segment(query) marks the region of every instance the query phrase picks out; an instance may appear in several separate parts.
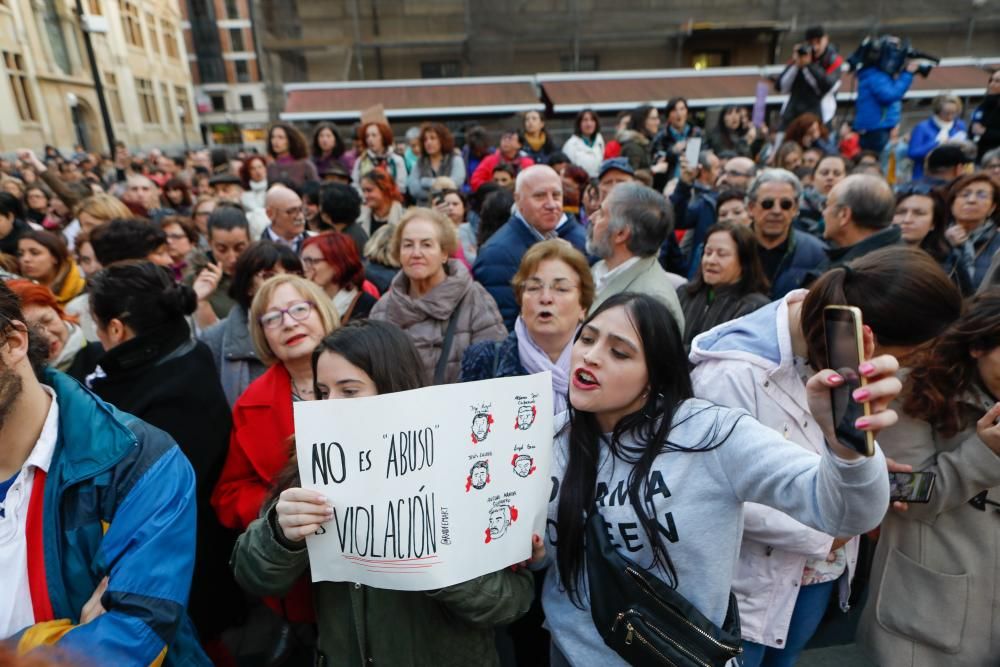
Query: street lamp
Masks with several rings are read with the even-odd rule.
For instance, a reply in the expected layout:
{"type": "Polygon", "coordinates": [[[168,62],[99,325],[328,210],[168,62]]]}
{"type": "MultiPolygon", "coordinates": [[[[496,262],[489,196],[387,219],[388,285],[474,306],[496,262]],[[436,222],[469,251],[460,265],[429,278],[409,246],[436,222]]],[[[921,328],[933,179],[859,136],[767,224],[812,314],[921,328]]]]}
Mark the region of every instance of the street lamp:
{"type": "Polygon", "coordinates": [[[79,20],[93,80],[95,91],[102,117],[109,149],[109,154],[113,160],[116,152],[114,129],[109,111],[91,38],[91,33],[107,32],[107,24],[93,19],[102,17],[93,17],[84,13],[82,0],[76,0],[76,13],[79,20]]]}
{"type": "Polygon", "coordinates": [[[186,154],[189,150],[189,146],[187,137],[185,124],[186,110],[183,105],[177,104],[177,113],[180,120],[181,130],[186,154]]]}

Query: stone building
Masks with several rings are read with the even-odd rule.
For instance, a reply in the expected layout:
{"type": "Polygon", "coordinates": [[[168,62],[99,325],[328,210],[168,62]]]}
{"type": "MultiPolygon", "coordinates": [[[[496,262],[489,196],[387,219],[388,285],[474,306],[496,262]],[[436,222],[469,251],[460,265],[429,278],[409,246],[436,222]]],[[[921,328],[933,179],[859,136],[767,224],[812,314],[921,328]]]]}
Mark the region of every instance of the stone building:
{"type": "Polygon", "coordinates": [[[82,19],[73,0],[0,0],[0,52],[4,76],[0,86],[0,151],[8,152],[22,146],[39,150],[47,143],[68,151],[80,143],[88,150],[108,152],[109,148],[81,27],[85,26],[90,34],[116,139],[135,149],[158,147],[164,149],[178,148],[196,139],[197,118],[185,48],[181,33],[181,16],[175,0],[80,0],[82,19]]]}
{"type": "Polygon", "coordinates": [[[263,147],[265,130],[269,118],[266,94],[258,61],[253,16],[248,0],[177,0],[186,19],[183,24],[198,108],[202,123],[200,135],[205,144],[239,144],[263,147]]]}

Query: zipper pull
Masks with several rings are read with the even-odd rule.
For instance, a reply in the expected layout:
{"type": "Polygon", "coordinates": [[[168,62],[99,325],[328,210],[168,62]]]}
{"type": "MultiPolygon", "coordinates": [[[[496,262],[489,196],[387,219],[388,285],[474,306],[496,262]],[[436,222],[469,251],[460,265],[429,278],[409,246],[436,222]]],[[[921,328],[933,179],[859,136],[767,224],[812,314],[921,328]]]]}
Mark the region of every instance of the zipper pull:
{"type": "Polygon", "coordinates": [[[627,627],[627,633],[625,641],[626,645],[631,645],[633,640],[634,633],[634,629],[631,623],[628,623],[626,627],[627,627]]]}
{"type": "Polygon", "coordinates": [[[611,631],[616,632],[619,625],[622,620],[623,620],[625,615],[624,612],[619,612],[616,617],[612,626],[611,631]]]}

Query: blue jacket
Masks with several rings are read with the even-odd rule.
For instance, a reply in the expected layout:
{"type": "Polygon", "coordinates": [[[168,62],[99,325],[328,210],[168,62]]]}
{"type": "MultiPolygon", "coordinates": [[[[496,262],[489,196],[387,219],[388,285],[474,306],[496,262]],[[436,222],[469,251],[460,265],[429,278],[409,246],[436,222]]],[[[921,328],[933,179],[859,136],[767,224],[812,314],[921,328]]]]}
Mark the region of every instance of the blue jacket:
{"type": "MultiPolygon", "coordinates": [[[[917,180],[923,176],[925,159],[932,150],[939,145],[937,139],[940,129],[932,117],[916,125],[911,132],[911,136],[908,148],[908,156],[913,162],[912,179],[917,180]]],[[[967,128],[961,119],[956,119],[949,131],[949,140],[957,135],[959,139],[965,139],[967,132],[967,128]]]]}
{"type": "Polygon", "coordinates": [[[901,101],[912,83],[913,73],[904,71],[895,79],[877,67],[864,67],[857,74],[858,91],[855,111],[854,130],[865,131],[891,129],[899,124],[901,116],[901,101]]]}
{"type": "Polygon", "coordinates": [[[41,518],[43,563],[29,562],[29,568],[42,566],[54,620],[36,623],[11,638],[20,653],[44,644],[54,644],[71,655],[77,653],[96,665],[143,665],[158,664],[191,666],[212,664],[202,650],[186,611],[194,564],[196,522],[195,477],[191,466],[169,435],[101,401],[69,376],[49,370],[44,380],[55,392],[59,409],[59,436],[45,483],[41,518]],[[86,624],[79,625],[81,609],[106,575],[110,581],[101,602],[107,612],[86,624]]]}
{"type": "MultiPolygon", "coordinates": [[[[508,331],[512,330],[519,311],[515,298],[511,282],[518,269],[524,253],[539,240],[536,234],[521,217],[515,214],[502,226],[496,232],[479,251],[473,266],[473,273],[475,280],[482,284],[495,300],[501,313],[508,331]]],[[[586,233],[583,227],[571,218],[562,224],[557,230],[558,236],[568,241],[579,250],[585,253],[586,233]]]]}
{"type": "Polygon", "coordinates": [[[824,244],[817,238],[809,234],[791,229],[789,233],[789,245],[776,273],[773,282],[770,296],[772,300],[779,300],[789,292],[802,286],[804,281],[810,273],[828,261],[824,244]]]}

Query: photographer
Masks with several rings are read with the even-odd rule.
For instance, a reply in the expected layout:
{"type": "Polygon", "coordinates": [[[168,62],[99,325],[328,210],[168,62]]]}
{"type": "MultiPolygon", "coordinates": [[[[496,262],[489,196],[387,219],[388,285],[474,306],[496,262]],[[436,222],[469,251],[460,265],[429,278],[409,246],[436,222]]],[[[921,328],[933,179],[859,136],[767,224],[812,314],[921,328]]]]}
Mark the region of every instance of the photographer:
{"type": "Polygon", "coordinates": [[[829,42],[829,37],[821,26],[807,28],[804,42],[796,45],[794,57],[775,82],[778,91],[790,96],[782,111],[781,130],[785,129],[792,120],[804,113],[812,113],[822,118],[824,123],[830,123],[836,110],[836,92],[839,88],[843,59],[829,42]]]}
{"type": "Polygon", "coordinates": [[[856,105],[856,115],[853,127],[860,135],[860,147],[864,150],[870,150],[880,153],[888,142],[891,130],[899,124],[901,116],[901,102],[912,83],[914,74],[920,69],[919,63],[906,57],[908,49],[904,49],[898,37],[884,36],[878,40],[879,60],[873,63],[866,62],[857,74],[858,91],[856,105]]]}

